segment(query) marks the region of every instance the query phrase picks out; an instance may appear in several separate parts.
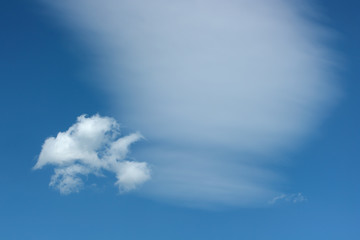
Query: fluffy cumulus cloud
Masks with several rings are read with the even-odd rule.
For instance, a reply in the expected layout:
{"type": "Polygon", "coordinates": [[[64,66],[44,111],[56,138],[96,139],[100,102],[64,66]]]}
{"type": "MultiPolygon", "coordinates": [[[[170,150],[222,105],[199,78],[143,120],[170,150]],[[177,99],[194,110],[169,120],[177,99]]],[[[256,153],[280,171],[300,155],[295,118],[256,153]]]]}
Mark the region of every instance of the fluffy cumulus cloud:
{"type": "Polygon", "coordinates": [[[77,118],[77,122],[65,132],[59,132],[56,137],[51,137],[46,139],[34,169],[40,169],[47,165],[54,166],[54,174],[51,178],[50,185],[58,190],[63,194],[67,194],[79,191],[83,185],[83,177],[92,174],[99,176],[103,176],[103,171],[112,172],[115,174],[117,179],[116,184],[121,192],[132,190],[146,181],[150,179],[150,171],[147,163],[126,160],[130,145],[143,137],[138,133],[136,133],[121,137],[118,123],[112,118],[96,115],[89,117],[82,115],[77,118]]]}
{"type": "MultiPolygon", "coordinates": [[[[72,29],[76,38],[86,43],[97,58],[93,62],[103,75],[101,82],[113,97],[114,112],[126,126],[141,131],[148,140],[148,144],[134,153],[137,160],[145,159],[151,162],[153,173],[152,181],[144,187],[142,193],[146,196],[194,205],[219,204],[243,206],[264,204],[279,195],[282,178],[274,169],[283,153],[294,149],[317,125],[336,95],[333,79],[333,74],[336,63],[334,55],[326,46],[331,34],[326,28],[315,22],[321,18],[312,7],[309,1],[283,0],[115,0],[69,0],[57,1],[43,0],[51,10],[72,29]]],[[[50,140],[44,145],[64,152],[63,156],[54,156],[53,152],[43,151],[48,163],[72,161],[67,155],[80,157],[92,166],[100,162],[94,152],[88,150],[99,143],[86,140],[86,146],[79,143],[64,133],[55,139],[67,144],[57,148],[55,140],[50,140]]],[[[131,170],[140,174],[123,174],[118,177],[120,184],[132,189],[132,180],[143,182],[147,175],[142,173],[143,165],[133,165],[131,170]]],[[[58,177],[54,176],[54,185],[60,178],[79,186],[82,182],[73,177],[72,171],[85,173],[91,169],[73,165],[73,169],[64,169],[58,177]]],[[[111,151],[103,155],[111,163],[111,151]]],[[[38,166],[44,165],[40,157],[38,166]]]]}

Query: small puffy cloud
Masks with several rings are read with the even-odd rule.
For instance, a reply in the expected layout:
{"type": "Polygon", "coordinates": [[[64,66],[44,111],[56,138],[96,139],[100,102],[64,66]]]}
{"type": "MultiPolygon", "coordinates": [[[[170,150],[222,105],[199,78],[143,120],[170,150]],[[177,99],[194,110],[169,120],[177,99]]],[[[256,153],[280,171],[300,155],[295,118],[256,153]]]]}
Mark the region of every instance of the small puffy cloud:
{"type": "Polygon", "coordinates": [[[273,198],[269,203],[270,204],[274,204],[280,201],[290,202],[291,203],[298,203],[307,201],[307,198],[301,193],[296,193],[294,194],[282,194],[273,198]]]}
{"type": "Polygon", "coordinates": [[[39,157],[34,169],[41,169],[46,165],[50,165],[54,166],[54,174],[51,178],[50,185],[59,190],[61,194],[67,194],[79,191],[83,185],[82,176],[86,176],[92,174],[99,176],[103,175],[103,171],[106,171],[115,173],[117,180],[116,184],[119,188],[120,192],[130,191],[150,179],[150,170],[146,162],[127,161],[126,158],[131,144],[142,138],[141,134],[135,133],[120,138],[120,133],[119,124],[112,118],[96,115],[89,117],[82,115],[77,118],[77,122],[73,125],[65,132],[59,132],[56,137],[51,137],[45,140],[39,157]]]}
{"type": "Polygon", "coordinates": [[[150,175],[149,169],[146,163],[144,162],[133,162],[125,161],[123,164],[119,165],[119,170],[117,176],[118,181],[116,183],[119,187],[120,191],[128,191],[136,188],[138,183],[140,183],[144,182],[148,180],[150,175]]]}

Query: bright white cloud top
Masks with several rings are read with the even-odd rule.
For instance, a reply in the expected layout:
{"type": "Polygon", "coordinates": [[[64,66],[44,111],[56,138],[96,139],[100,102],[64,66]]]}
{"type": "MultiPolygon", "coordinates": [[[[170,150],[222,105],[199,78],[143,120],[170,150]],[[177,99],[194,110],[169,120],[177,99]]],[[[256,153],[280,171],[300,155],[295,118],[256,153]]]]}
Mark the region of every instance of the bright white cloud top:
{"type": "MultiPolygon", "coordinates": [[[[114,108],[123,124],[143,133],[149,141],[147,147],[138,150],[135,154],[137,159],[145,159],[153,165],[153,178],[142,191],[145,195],[157,198],[173,200],[192,205],[219,204],[244,206],[265,203],[280,194],[277,184],[280,177],[272,169],[281,154],[297,145],[304,137],[314,130],[334,96],[333,71],[335,60],[333,55],[325,45],[330,35],[328,30],[312,21],[318,16],[305,1],[277,0],[152,0],[107,0],[45,1],[74,29],[74,33],[90,46],[97,57],[94,62],[104,75],[101,85],[106,85],[113,97],[114,108]]],[[[91,162],[93,157],[90,153],[86,158],[91,162]]]]}
{"type": "Polygon", "coordinates": [[[121,137],[118,123],[112,118],[96,115],[89,117],[83,115],[78,117],[77,122],[65,132],[59,132],[56,137],[49,137],[42,146],[42,150],[34,169],[40,169],[47,165],[51,165],[55,167],[55,172],[51,179],[50,185],[56,188],[63,194],[67,194],[79,191],[83,185],[82,177],[90,174],[101,175],[103,171],[106,171],[115,173],[117,180],[115,184],[119,187],[120,192],[130,191],[150,179],[150,171],[146,162],[126,161],[130,145],[143,137],[138,132],[127,136],[121,137]]]}

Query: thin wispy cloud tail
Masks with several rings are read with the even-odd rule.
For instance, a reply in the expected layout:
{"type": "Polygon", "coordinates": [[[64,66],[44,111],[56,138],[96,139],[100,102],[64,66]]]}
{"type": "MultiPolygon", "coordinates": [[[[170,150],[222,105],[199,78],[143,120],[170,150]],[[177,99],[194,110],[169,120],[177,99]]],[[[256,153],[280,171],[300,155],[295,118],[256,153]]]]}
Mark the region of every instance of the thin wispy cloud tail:
{"type": "Polygon", "coordinates": [[[295,193],[293,194],[282,194],[275,197],[270,201],[269,202],[270,205],[273,205],[280,202],[294,203],[302,203],[307,201],[307,198],[301,193],[295,193]]]}

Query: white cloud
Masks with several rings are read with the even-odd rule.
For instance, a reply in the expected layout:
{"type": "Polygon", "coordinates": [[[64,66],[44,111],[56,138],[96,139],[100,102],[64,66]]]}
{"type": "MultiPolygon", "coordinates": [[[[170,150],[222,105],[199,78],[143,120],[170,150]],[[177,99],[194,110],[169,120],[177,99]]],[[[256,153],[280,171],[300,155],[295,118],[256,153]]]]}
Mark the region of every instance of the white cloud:
{"type": "Polygon", "coordinates": [[[59,132],[56,137],[51,137],[46,140],[34,169],[40,169],[47,165],[53,165],[55,169],[55,173],[51,178],[50,185],[58,190],[63,194],[67,194],[79,191],[83,185],[82,176],[86,176],[90,174],[101,175],[103,170],[115,173],[117,180],[116,184],[121,192],[132,190],[141,184],[150,179],[150,171],[146,162],[125,161],[130,145],[143,137],[140,134],[136,133],[123,137],[119,137],[120,133],[119,126],[113,118],[103,117],[96,115],[89,117],[83,115],[78,118],[76,123],[65,132],[59,132]]]}
{"type": "Polygon", "coordinates": [[[297,193],[295,194],[282,194],[275,197],[268,203],[270,204],[274,204],[278,202],[283,201],[293,203],[299,203],[307,201],[307,198],[301,193],[297,193]]]}
{"type": "MultiPolygon", "coordinates": [[[[277,187],[280,176],[269,166],[274,166],[281,154],[294,148],[316,127],[335,95],[333,75],[336,60],[333,54],[325,45],[330,35],[328,30],[313,21],[317,16],[310,4],[305,6],[306,1],[272,0],[152,0],[105,0],[45,1],[74,29],[74,33],[90,46],[98,58],[93,60],[105,75],[99,84],[106,87],[113,96],[114,108],[123,123],[134,129],[139,129],[149,141],[147,146],[135,152],[137,159],[145,159],[153,164],[153,180],[143,188],[143,193],[148,196],[196,205],[207,204],[246,205],[266,203],[281,192],[277,187]]],[[[92,161],[90,155],[85,158],[92,161]]]]}
{"type": "Polygon", "coordinates": [[[149,169],[146,163],[144,162],[129,162],[127,161],[120,165],[118,171],[117,178],[118,179],[116,183],[119,187],[121,191],[128,191],[136,188],[138,184],[146,181],[149,179],[150,173],[149,169]]]}

